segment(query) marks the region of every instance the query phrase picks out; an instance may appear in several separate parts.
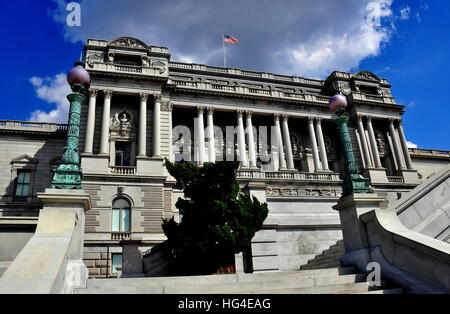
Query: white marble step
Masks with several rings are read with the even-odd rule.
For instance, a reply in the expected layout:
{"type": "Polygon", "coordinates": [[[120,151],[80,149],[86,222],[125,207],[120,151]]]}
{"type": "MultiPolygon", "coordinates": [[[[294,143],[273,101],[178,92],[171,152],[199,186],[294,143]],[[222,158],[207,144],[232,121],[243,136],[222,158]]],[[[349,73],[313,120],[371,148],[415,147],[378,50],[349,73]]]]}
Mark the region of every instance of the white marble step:
{"type": "Polygon", "coordinates": [[[269,272],[250,274],[224,275],[200,276],[172,277],[133,278],[117,279],[90,279],[88,282],[88,288],[77,290],[80,294],[91,293],[175,293],[246,293],[249,291],[254,293],[266,290],[295,289],[322,286],[358,283],[365,280],[365,275],[351,274],[355,269],[351,267],[349,268],[335,268],[316,270],[295,271],[287,272],[269,272]]]}

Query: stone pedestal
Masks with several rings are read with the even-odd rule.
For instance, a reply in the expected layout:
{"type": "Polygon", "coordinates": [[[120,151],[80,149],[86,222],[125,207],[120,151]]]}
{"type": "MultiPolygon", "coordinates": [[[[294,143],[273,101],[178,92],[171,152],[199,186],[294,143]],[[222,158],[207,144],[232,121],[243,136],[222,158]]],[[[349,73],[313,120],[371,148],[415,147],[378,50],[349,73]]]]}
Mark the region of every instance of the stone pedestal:
{"type": "Polygon", "coordinates": [[[122,271],[121,278],[144,277],[144,272],[143,265],[142,254],[139,248],[142,244],[142,238],[134,237],[129,240],[124,240],[119,243],[122,245],[122,271]]]}
{"type": "Polygon", "coordinates": [[[137,157],[136,160],[136,171],[137,175],[163,176],[164,176],[164,170],[163,172],[164,166],[163,167],[164,162],[164,158],[162,157],[137,157]]]}
{"type": "Polygon", "coordinates": [[[85,217],[84,212],[91,208],[90,196],[82,190],[46,189],[45,193],[38,193],[38,197],[44,205],[40,213],[36,232],[9,267],[0,280],[0,293],[42,294],[57,293],[71,293],[76,288],[85,288],[89,272],[83,262],[84,235],[85,217]]]}
{"type": "Polygon", "coordinates": [[[417,170],[409,170],[403,169],[402,171],[402,175],[404,183],[416,184],[420,184],[419,179],[417,172],[417,170]]]}
{"type": "Polygon", "coordinates": [[[385,168],[369,168],[364,171],[364,176],[368,178],[369,178],[370,182],[375,184],[380,183],[388,183],[388,181],[385,168]]]}
{"type": "Polygon", "coordinates": [[[247,190],[250,196],[255,197],[262,203],[266,202],[266,189],[267,185],[263,182],[249,182],[246,186],[246,190],[247,190]]]}
{"type": "Polygon", "coordinates": [[[109,171],[109,156],[107,155],[93,155],[83,154],[81,157],[81,168],[83,171],[83,173],[108,173],[109,171]]]}
{"type": "Polygon", "coordinates": [[[366,227],[359,217],[362,215],[379,208],[380,204],[385,199],[375,194],[369,194],[363,193],[359,194],[351,194],[339,200],[337,205],[333,206],[333,209],[339,212],[346,254],[341,259],[342,266],[353,266],[357,265],[358,269],[365,269],[369,261],[369,257],[367,254],[367,249],[371,245],[368,243],[366,227]]]}

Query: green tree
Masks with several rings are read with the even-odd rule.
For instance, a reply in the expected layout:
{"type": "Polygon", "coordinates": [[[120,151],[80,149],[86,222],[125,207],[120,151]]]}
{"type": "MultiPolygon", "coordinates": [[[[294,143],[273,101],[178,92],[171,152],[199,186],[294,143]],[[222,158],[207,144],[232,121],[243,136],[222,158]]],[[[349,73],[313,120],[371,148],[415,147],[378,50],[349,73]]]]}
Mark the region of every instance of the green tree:
{"type": "Polygon", "coordinates": [[[259,202],[256,198],[240,192],[239,185],[236,179],[236,172],[239,162],[227,162],[205,163],[202,168],[191,162],[184,162],[172,163],[166,160],[166,166],[169,172],[176,180],[176,188],[183,190],[185,198],[179,198],[176,204],[180,214],[180,223],[175,222],[174,217],[170,219],[163,219],[162,226],[172,253],[173,270],[175,274],[183,275],[215,273],[220,266],[228,266],[234,264],[234,255],[241,252],[250,245],[251,241],[255,234],[261,227],[268,214],[267,204],[259,202]]]}

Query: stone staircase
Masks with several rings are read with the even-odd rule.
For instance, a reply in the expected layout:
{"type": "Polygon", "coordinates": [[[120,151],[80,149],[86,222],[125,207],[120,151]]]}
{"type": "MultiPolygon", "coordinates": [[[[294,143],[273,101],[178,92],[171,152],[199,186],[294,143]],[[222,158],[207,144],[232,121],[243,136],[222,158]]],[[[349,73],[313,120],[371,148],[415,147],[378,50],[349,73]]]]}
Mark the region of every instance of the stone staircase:
{"type": "Polygon", "coordinates": [[[335,267],[340,267],[340,258],[345,252],[343,240],[340,240],[329,248],[325,250],[320,254],[315,256],[312,260],[309,260],[307,264],[301,266],[299,270],[304,270],[319,269],[335,267]]]}
{"type": "Polygon", "coordinates": [[[362,274],[356,274],[354,267],[339,268],[316,269],[295,271],[284,271],[264,272],[249,274],[242,273],[227,275],[190,276],[180,277],[154,277],[107,279],[88,279],[87,288],[75,290],[79,294],[135,294],[139,293],[150,294],[362,294],[400,294],[403,290],[389,287],[384,281],[380,287],[370,287],[366,281],[366,276],[362,274]]]}

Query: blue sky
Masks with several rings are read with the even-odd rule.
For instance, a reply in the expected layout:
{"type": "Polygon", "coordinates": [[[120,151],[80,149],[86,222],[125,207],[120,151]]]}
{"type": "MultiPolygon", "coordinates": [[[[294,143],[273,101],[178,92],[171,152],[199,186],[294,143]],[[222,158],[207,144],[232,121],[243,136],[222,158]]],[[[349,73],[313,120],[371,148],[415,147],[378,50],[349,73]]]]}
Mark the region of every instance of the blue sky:
{"type": "Polygon", "coordinates": [[[302,0],[231,0],[225,1],[203,0],[132,0],[128,1],[114,0],[81,0],[81,27],[68,27],[65,22],[67,0],[16,0],[2,2],[0,23],[4,45],[0,51],[3,70],[0,87],[3,96],[0,119],[65,121],[67,106],[65,96],[68,90],[64,74],[78,58],[85,38],[99,38],[110,39],[120,36],[134,36],[150,44],[167,46],[171,50],[172,60],[222,65],[221,33],[236,36],[241,43],[228,49],[229,66],[264,71],[310,77],[324,78],[333,70],[353,71],[368,70],[388,79],[397,102],[407,106],[403,121],[408,140],[420,147],[450,150],[450,142],[447,137],[450,132],[450,109],[445,94],[450,90],[447,77],[450,72],[450,18],[450,2],[431,0],[302,0]],[[374,13],[380,18],[381,26],[370,28],[365,27],[368,16],[374,13]],[[370,11],[371,2],[377,4],[380,11],[370,11]]]}

